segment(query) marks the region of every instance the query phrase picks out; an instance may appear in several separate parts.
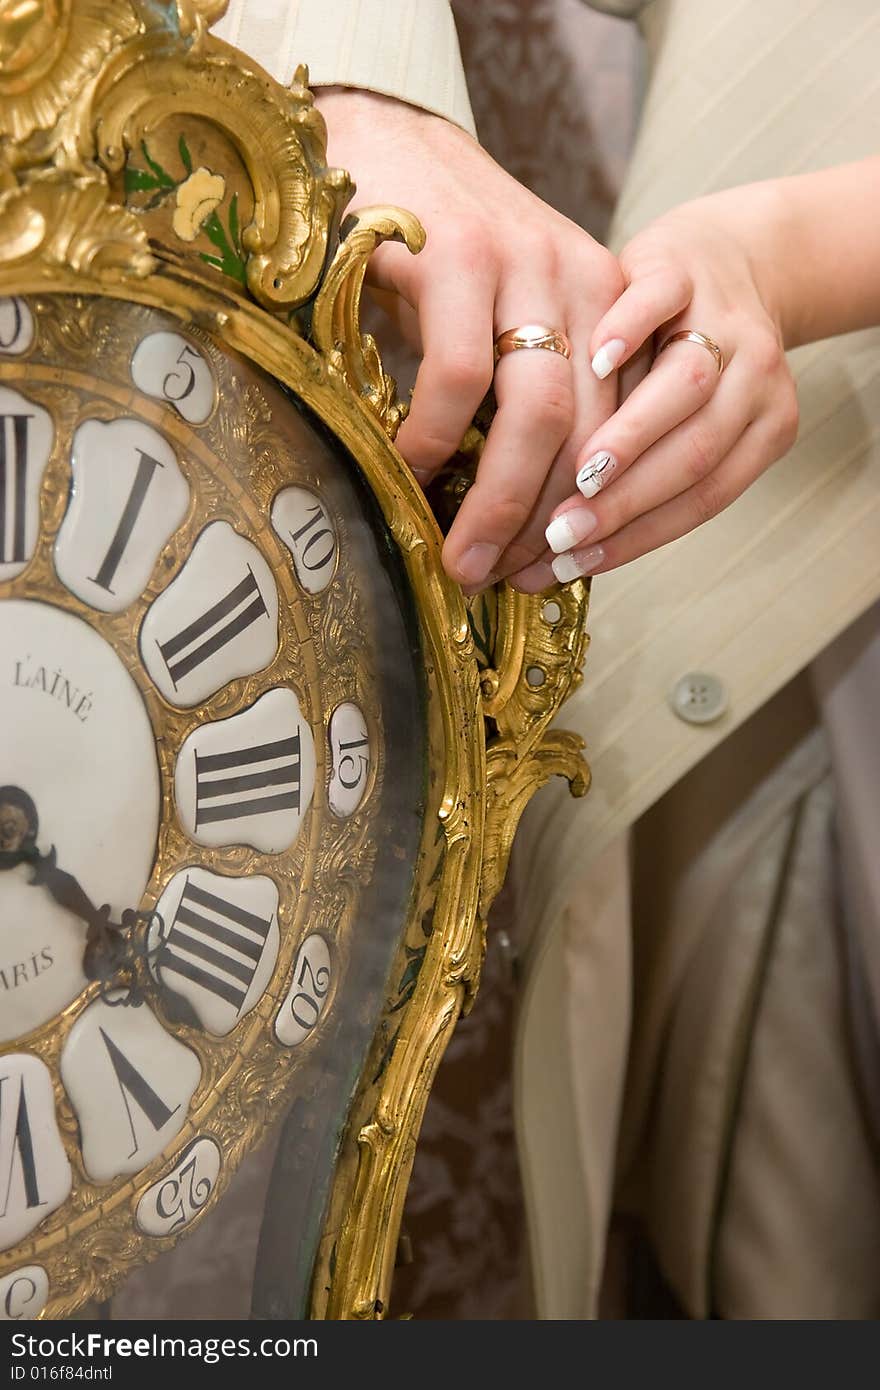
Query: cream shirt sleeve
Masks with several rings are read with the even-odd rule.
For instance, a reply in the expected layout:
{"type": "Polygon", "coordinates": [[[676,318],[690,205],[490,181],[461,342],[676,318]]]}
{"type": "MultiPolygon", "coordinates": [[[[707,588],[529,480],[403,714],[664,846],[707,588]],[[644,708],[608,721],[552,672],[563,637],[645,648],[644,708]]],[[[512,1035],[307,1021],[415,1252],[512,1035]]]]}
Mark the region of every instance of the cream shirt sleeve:
{"type": "Polygon", "coordinates": [[[446,117],[475,136],[475,130],[453,16],[448,0],[230,0],[226,15],[211,27],[216,36],[244,51],[282,84],[288,85],[298,64],[308,63],[311,86],[339,85],[363,88],[388,95],[446,117]]]}

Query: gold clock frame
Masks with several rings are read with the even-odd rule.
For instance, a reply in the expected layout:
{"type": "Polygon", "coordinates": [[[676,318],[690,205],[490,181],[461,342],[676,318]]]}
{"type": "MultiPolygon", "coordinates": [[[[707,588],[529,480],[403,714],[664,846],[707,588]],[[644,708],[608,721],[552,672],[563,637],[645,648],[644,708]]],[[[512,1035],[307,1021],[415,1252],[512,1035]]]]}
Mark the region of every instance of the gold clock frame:
{"type": "MultiPolygon", "coordinates": [[[[363,1076],[352,1110],[337,1166],[313,1279],[312,1316],[374,1319],[386,1309],[401,1213],[424,1106],[450,1031],[477,991],[489,907],[504,878],[517,822],[532,793],[553,774],[564,775],[579,796],[590,783],[579,737],[549,726],[580,677],[589,586],[582,582],[532,598],[503,587],[468,605],[439,562],[442,537],[422,493],[391,444],[403,412],[371,338],[360,331],[360,298],[367,259],[380,241],[394,237],[417,253],[425,236],[413,216],[392,208],[368,208],[339,227],[353,187],[347,173],[325,168],[326,133],[302,68],[286,91],[245,57],[212,37],[206,27],[225,9],[225,0],[182,0],[164,5],[133,0],[41,0],[25,10],[0,0],[0,295],[95,294],[161,309],[183,323],[194,323],[295,391],[358,460],[400,550],[416,600],[428,675],[429,747],[442,769],[430,792],[411,910],[392,979],[401,979],[414,951],[422,962],[403,999],[390,995],[363,1076]],[[141,206],[126,188],[125,167],[146,138],[180,116],[196,120],[249,213],[240,237],[240,280],[186,244],[166,215],[141,206]]],[[[111,1274],[87,1293],[104,1295],[145,1252],[109,1230],[101,1249],[111,1274]]],[[[258,1123],[241,1120],[239,1152],[259,1142],[258,1123]]],[[[471,430],[464,452],[478,456],[482,438],[471,430]]],[[[49,1303],[44,1316],[60,1316],[75,1304],[49,1303]]]]}

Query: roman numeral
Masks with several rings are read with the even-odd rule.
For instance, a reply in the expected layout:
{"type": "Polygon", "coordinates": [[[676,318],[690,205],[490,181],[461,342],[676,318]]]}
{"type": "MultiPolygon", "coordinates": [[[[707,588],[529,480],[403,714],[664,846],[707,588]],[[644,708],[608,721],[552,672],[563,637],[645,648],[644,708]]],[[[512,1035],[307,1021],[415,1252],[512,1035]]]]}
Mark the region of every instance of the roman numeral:
{"type": "Polygon", "coordinates": [[[246,576],[220,600],[171,639],[158,645],[173,684],[176,689],[180,680],[263,616],[269,615],[258,584],[249,565],[246,576]]]}
{"type": "Polygon", "coordinates": [[[237,820],[242,816],[260,816],[272,811],[300,810],[300,739],[298,729],[292,738],[281,738],[272,743],[260,743],[254,748],[241,748],[232,753],[195,753],[196,767],[196,829],[215,821],[237,820]],[[264,767],[256,772],[243,772],[243,768],[252,767],[256,763],[272,763],[272,767],[264,767]],[[249,793],[266,791],[271,787],[284,788],[268,795],[251,797],[249,793]],[[215,777],[213,773],[231,773],[235,775],[215,777]]]}
{"type": "Polygon", "coordinates": [[[112,583],[142,507],[152,478],[156,468],[163,467],[162,463],[138,448],[139,460],[137,471],[114,536],[97,574],[91,581],[113,594],[112,583]]]}
{"type": "Polygon", "coordinates": [[[22,562],[26,560],[26,486],[28,462],[28,421],[34,417],[24,414],[0,414],[0,562],[22,562]]]}
{"type": "Polygon", "coordinates": [[[187,881],[169,932],[158,953],[156,963],[160,971],[171,971],[208,990],[231,1005],[238,1012],[243,1006],[261,958],[272,919],[265,919],[187,881]]]}
{"type": "Polygon", "coordinates": [[[128,1158],[137,1153],[139,1146],[129,1099],[135,1103],[157,1133],[163,1128],[180,1107],[171,1110],[104,1029],[100,1026],[99,1031],[104,1043],[119,1086],[129,1125],[133,1146],[128,1158]]]}
{"type": "Polygon", "coordinates": [[[0,1189],[0,1217],[5,1217],[8,1209],[17,1158],[23,1176],[26,1206],[29,1210],[43,1204],[39,1192],[31,1127],[26,1098],[24,1078],[18,1076],[18,1095],[15,1099],[9,1083],[12,1078],[5,1076],[0,1078],[0,1132],[6,1133],[5,1152],[0,1152],[0,1177],[5,1172],[6,1180],[0,1189]],[[2,1124],[4,1104],[16,1108],[16,1118],[10,1135],[8,1126],[2,1124]]]}

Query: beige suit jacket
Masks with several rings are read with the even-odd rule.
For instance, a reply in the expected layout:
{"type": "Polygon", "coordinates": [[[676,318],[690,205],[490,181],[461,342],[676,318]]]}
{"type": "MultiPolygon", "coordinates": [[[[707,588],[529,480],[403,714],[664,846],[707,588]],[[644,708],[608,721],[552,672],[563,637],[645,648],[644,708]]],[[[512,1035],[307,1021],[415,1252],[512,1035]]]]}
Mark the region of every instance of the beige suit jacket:
{"type": "MultiPolygon", "coordinates": [[[[517,1056],[520,1149],[529,1213],[537,1300],[544,1316],[585,1316],[594,1306],[610,1197],[629,1021],[629,943],[625,832],[634,821],[746,720],[880,595],[880,391],[876,390],[880,336],[875,331],[806,348],[793,355],[803,419],[798,445],[729,511],[689,537],[595,582],[590,623],[593,638],[584,685],[560,720],[584,733],[595,778],[590,796],[574,806],[560,783],[549,788],[532,804],[517,844],[526,967],[517,1056]],[[688,671],[710,671],[722,681],[729,700],[726,714],[710,725],[686,724],[673,713],[668,698],[675,681],[688,671]]],[[[668,206],[719,187],[816,168],[876,152],[880,136],[876,59],[880,22],[875,0],[737,0],[711,5],[702,0],[601,0],[597,8],[640,16],[649,54],[648,84],[638,140],[613,229],[616,246],[668,206]]],[[[218,33],[243,47],[283,82],[304,59],[315,82],[364,86],[420,104],[473,129],[447,0],[233,0],[218,33]]]]}

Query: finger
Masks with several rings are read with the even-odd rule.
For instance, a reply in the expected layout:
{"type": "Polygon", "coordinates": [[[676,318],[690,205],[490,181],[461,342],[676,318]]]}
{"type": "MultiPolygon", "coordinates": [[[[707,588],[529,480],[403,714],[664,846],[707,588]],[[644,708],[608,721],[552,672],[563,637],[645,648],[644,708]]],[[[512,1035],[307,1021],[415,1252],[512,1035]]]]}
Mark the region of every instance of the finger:
{"type": "Polygon", "coordinates": [[[672,499],[638,517],[618,531],[603,540],[559,557],[553,562],[554,573],[560,582],[568,582],[576,578],[603,573],[621,566],[687,534],[700,525],[714,518],[746,490],[781,451],[776,446],[763,421],[755,421],[748,428],[720,466],[709,476],[672,499]]]}
{"type": "Polygon", "coordinates": [[[604,379],[620,366],[662,325],[683,312],[692,299],[693,287],[689,274],[682,267],[665,265],[633,276],[629,285],[597,325],[591,339],[590,348],[592,369],[599,379],[604,379]]]}
{"type": "Polygon", "coordinates": [[[571,481],[576,471],[576,462],[583,445],[612,414],[617,404],[619,381],[615,378],[601,382],[590,369],[589,342],[593,326],[621,292],[622,280],[618,266],[597,266],[592,245],[588,255],[576,255],[565,258],[565,274],[560,286],[560,299],[569,306],[569,334],[572,345],[571,367],[574,392],[574,417],[569,434],[558,453],[528,521],[500,558],[497,568],[500,577],[517,577],[517,587],[528,593],[547,587],[550,555],[545,536],[546,525],[554,511],[571,494],[571,481]]]}
{"type": "Polygon", "coordinates": [[[591,497],[588,506],[577,496],[556,513],[545,534],[549,545],[558,554],[587,543],[594,544],[619,531],[636,518],[659,507],[690,488],[708,480],[743,435],[756,415],[751,375],[731,368],[729,379],[710,402],[648,448],[608,489],[591,497]]]}
{"type": "Polygon", "coordinates": [[[453,273],[443,272],[435,265],[430,276],[423,280],[416,293],[419,329],[424,355],[417,374],[410,410],[398,433],[396,445],[417,477],[424,483],[450,458],[460,443],[492,381],[493,361],[493,310],[495,289],[494,276],[456,268],[453,273]]]}
{"type": "MultiPolygon", "coordinates": [[[[483,451],[474,485],[467,494],[444,545],[443,563],[452,577],[469,586],[492,581],[499,557],[528,520],[558,452],[571,427],[574,411],[574,396],[571,364],[561,354],[546,350],[533,349],[510,352],[499,360],[495,375],[495,390],[498,407],[483,451]]],[[[559,312],[541,315],[541,323],[559,324],[559,312]]],[[[531,321],[523,312],[504,317],[511,323],[531,321]]]]}
{"type": "Polygon", "coordinates": [[[653,364],[654,355],[653,346],[653,340],[650,340],[632,354],[621,368],[618,374],[618,400],[620,404],[624,402],[649,372],[653,364]]]}
{"type": "Polygon", "coordinates": [[[525,594],[535,594],[555,586],[558,582],[552,568],[550,561],[550,553],[546,552],[545,556],[508,579],[510,586],[525,594]]]}
{"type": "MultiPolygon", "coordinates": [[[[550,518],[561,503],[571,495],[571,483],[576,470],[576,461],[584,440],[591,437],[601,422],[608,419],[616,405],[617,385],[615,380],[601,382],[591,373],[587,349],[593,313],[571,332],[573,352],[571,361],[574,396],[574,414],[571,429],[553,463],[527,522],[501,556],[495,570],[499,578],[518,575],[547,554],[546,527],[550,518]]],[[[575,301],[582,288],[582,282],[570,293],[569,302],[575,301]]]]}
{"type": "Polygon", "coordinates": [[[371,288],[369,292],[370,297],[396,328],[407,345],[421,356],[422,344],[417,312],[412,307],[399,293],[371,288]]]}
{"type": "Polygon", "coordinates": [[[617,411],[586,443],[577,462],[576,484],[583,497],[593,498],[614,479],[618,478],[659,440],[709,402],[717,390],[720,379],[714,359],[701,345],[685,341],[670,344],[657,358],[653,367],[617,411]]]}

